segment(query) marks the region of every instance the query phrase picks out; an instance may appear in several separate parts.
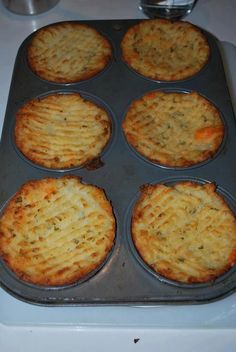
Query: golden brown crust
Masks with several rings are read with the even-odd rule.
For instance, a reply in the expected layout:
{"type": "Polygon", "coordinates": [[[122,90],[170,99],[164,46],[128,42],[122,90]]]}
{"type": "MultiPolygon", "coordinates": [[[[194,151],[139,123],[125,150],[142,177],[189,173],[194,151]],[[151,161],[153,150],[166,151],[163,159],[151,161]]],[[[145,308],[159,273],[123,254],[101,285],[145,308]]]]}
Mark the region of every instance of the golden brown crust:
{"type": "Polygon", "coordinates": [[[112,50],[111,45],[108,40],[99,33],[93,28],[85,24],[74,22],[62,22],[53,24],[38,30],[33,36],[27,52],[28,62],[31,68],[37,75],[46,80],[58,83],[71,83],[76,82],[90,78],[94,76],[106,67],[112,56],[112,50]]]}
{"type": "Polygon", "coordinates": [[[132,219],[132,238],[137,250],[145,262],[156,272],[169,279],[185,283],[199,283],[213,280],[229,270],[236,263],[236,220],[234,214],[220,195],[216,193],[216,188],[214,184],[201,185],[193,182],[179,182],[172,186],[167,186],[162,184],[148,185],[142,188],[141,195],[134,208],[132,219]]]}
{"type": "Polygon", "coordinates": [[[131,103],[123,122],[123,129],[128,142],[142,155],[152,162],[171,167],[188,167],[208,159],[214,155],[221,145],[224,135],[224,126],[217,108],[206,99],[197,93],[169,93],[158,91],[148,93],[131,103]]]}
{"type": "Polygon", "coordinates": [[[196,27],[188,22],[178,21],[173,22],[163,19],[156,19],[152,20],[145,20],[131,27],[126,33],[121,44],[122,53],[124,61],[132,68],[139,73],[146,77],[157,80],[172,81],[184,79],[191,77],[201,70],[205,66],[208,61],[210,53],[210,49],[207,40],[201,31],[196,27]]]}
{"type": "Polygon", "coordinates": [[[61,178],[48,178],[30,181],[24,184],[10,201],[4,211],[0,219],[0,253],[6,263],[16,275],[24,281],[45,286],[55,286],[71,284],[83,278],[101,265],[107,257],[113,246],[115,238],[115,220],[111,206],[102,189],[92,185],[83,184],[77,176],[66,176],[61,178]]]}
{"type": "Polygon", "coordinates": [[[16,145],[19,149],[28,159],[37,164],[44,167],[58,169],[62,169],[82,166],[99,157],[111,137],[111,121],[106,111],[92,102],[83,98],[78,93],[72,94],[52,94],[38,99],[34,99],[24,104],[18,111],[16,115],[15,134],[15,139],[16,145]]]}

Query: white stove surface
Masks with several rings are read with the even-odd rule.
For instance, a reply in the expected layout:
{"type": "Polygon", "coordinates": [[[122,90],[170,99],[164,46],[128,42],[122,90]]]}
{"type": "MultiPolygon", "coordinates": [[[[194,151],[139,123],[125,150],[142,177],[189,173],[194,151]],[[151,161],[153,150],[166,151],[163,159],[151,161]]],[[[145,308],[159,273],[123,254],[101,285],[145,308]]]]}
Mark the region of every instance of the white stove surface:
{"type": "MultiPolygon", "coordinates": [[[[49,307],[37,306],[22,302],[11,296],[0,288],[0,352],[55,351],[59,352],[88,351],[105,352],[111,349],[115,352],[119,350],[157,352],[186,351],[221,351],[228,352],[235,351],[236,335],[236,293],[213,303],[198,305],[165,305],[150,307],[49,307]]],[[[20,43],[33,31],[50,23],[65,20],[86,20],[101,19],[142,18],[146,17],[138,10],[138,0],[122,0],[118,1],[106,0],[61,0],[55,8],[43,14],[35,16],[22,16],[9,13],[0,2],[0,132],[2,128],[14,62],[20,43]]],[[[236,23],[235,19],[236,9],[236,0],[199,0],[193,12],[185,19],[213,33],[217,38],[224,42],[221,46],[229,86],[233,104],[236,112],[236,50],[230,42],[236,45],[236,23]]]]}

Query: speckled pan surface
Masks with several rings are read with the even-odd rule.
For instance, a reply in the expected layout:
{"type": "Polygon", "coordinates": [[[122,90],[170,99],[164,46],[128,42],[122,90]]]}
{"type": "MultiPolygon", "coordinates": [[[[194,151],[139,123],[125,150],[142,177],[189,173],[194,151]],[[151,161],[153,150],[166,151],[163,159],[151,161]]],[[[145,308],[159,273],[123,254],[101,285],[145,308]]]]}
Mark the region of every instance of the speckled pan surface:
{"type": "Polygon", "coordinates": [[[120,43],[127,29],[139,20],[110,20],[108,21],[83,21],[95,28],[109,40],[113,47],[113,58],[107,67],[94,78],[77,83],[69,84],[54,84],[41,79],[32,72],[27,64],[26,51],[32,35],[26,38],[19,49],[12,78],[0,149],[0,205],[1,210],[23,183],[29,180],[47,177],[60,177],[67,174],[80,176],[83,182],[93,184],[103,188],[113,207],[117,222],[116,235],[116,243],[110,256],[101,268],[84,280],[67,287],[42,287],[26,283],[18,279],[0,259],[0,278],[1,286],[14,296],[20,299],[31,303],[47,305],[106,305],[113,304],[128,305],[183,304],[204,303],[222,298],[236,290],[236,268],[234,267],[228,272],[213,282],[201,284],[178,284],[152,273],[142,262],[134,250],[130,235],[130,218],[134,204],[139,195],[139,188],[146,183],[171,183],[183,180],[189,180],[202,183],[215,181],[219,192],[236,214],[236,165],[235,161],[236,139],[236,125],[217,41],[211,34],[204,32],[209,42],[211,53],[208,63],[198,74],[188,79],[176,82],[159,82],[144,78],[128,68],[121,58],[120,43]],[[156,165],[139,156],[128,144],[122,131],[122,121],[131,102],[146,93],[155,90],[182,92],[196,91],[208,99],[220,110],[225,127],[225,137],[219,150],[212,159],[188,168],[170,168],[156,165]],[[101,164],[63,170],[51,170],[37,166],[21,155],[14,143],[13,132],[16,112],[22,104],[30,99],[46,95],[54,92],[77,92],[108,110],[112,123],[112,137],[101,156],[101,164]]]}

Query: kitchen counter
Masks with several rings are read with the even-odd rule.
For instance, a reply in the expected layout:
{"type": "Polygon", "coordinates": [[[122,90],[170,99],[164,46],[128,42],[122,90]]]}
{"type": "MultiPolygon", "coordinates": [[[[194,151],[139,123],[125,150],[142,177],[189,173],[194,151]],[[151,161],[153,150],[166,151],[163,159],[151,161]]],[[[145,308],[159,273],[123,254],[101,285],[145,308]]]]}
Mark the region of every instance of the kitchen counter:
{"type": "MultiPolygon", "coordinates": [[[[236,293],[213,303],[198,305],[167,305],[146,308],[139,307],[41,307],[22,302],[0,289],[0,351],[6,352],[51,351],[64,352],[71,351],[118,351],[122,350],[133,351],[163,352],[180,351],[225,351],[230,352],[235,350],[236,336],[236,293]]],[[[146,18],[138,8],[138,0],[122,0],[118,1],[104,0],[61,0],[56,7],[45,13],[35,16],[22,16],[11,13],[0,4],[0,75],[1,79],[0,92],[0,132],[2,128],[10,85],[14,62],[20,44],[29,34],[41,27],[50,23],[66,20],[122,19],[141,18],[146,18]]],[[[234,46],[236,42],[236,0],[199,0],[194,11],[185,19],[211,32],[223,43],[221,47],[233,104],[236,108],[236,50],[234,46]]]]}

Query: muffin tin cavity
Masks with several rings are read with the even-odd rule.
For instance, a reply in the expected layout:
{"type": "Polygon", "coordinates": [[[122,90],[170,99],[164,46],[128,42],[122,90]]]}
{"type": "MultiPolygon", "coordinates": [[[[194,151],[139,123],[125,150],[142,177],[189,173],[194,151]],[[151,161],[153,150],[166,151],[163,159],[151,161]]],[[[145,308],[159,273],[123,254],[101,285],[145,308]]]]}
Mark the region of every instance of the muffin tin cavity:
{"type": "MultiPolygon", "coordinates": [[[[126,215],[126,230],[131,251],[144,270],[162,282],[185,288],[210,287],[214,283],[222,281],[236,270],[236,265],[231,263],[216,273],[218,266],[223,255],[223,244],[230,242],[232,246],[224,252],[225,258],[230,253],[228,259],[230,261],[236,244],[235,235],[231,237],[229,233],[236,233],[236,224],[235,220],[236,208],[236,202],[227,191],[220,186],[213,184],[209,181],[193,177],[180,177],[162,180],[141,186],[140,190],[131,202],[126,215]],[[222,233],[219,229],[226,213],[230,219],[225,223],[233,225],[230,231],[224,233],[225,238],[221,239],[222,233]],[[148,223],[142,228],[139,217],[143,217],[148,223]],[[155,195],[159,202],[151,203],[155,195]],[[169,204],[166,204],[166,197],[170,197],[169,204]],[[171,218],[175,225],[171,226],[171,218]],[[177,190],[175,196],[172,190],[177,190]],[[216,238],[210,236],[213,232],[216,238]],[[209,273],[215,277],[209,278],[209,273]],[[197,268],[202,268],[198,273],[197,268]],[[205,192],[204,196],[199,193],[205,192]],[[149,206],[147,203],[150,198],[149,206]]],[[[223,224],[222,231],[226,227],[223,224]]]]}
{"type": "Polygon", "coordinates": [[[177,169],[184,169],[199,166],[208,162],[217,156],[223,148],[227,132],[226,124],[219,109],[206,98],[194,91],[186,91],[165,89],[161,90],[150,91],[132,101],[129,106],[122,122],[123,131],[126,141],[134,153],[139,157],[155,166],[177,169]]]}
{"type": "Polygon", "coordinates": [[[123,59],[129,68],[145,78],[155,80],[161,82],[173,82],[191,78],[200,72],[207,65],[211,52],[209,44],[203,32],[198,28],[190,23],[181,21],[177,22],[161,19],[144,21],[130,27],[125,34],[122,40],[121,45],[123,59]]]}
{"type": "Polygon", "coordinates": [[[112,48],[109,40],[92,26],[76,21],[68,21],[52,24],[44,27],[38,30],[32,35],[31,40],[27,48],[27,61],[30,68],[37,76],[47,81],[54,83],[75,83],[89,79],[94,77],[105,69],[111,61],[113,55],[112,48]]]}
{"type": "Polygon", "coordinates": [[[61,90],[38,96],[24,103],[16,112],[16,120],[12,132],[12,142],[18,154],[27,162],[36,167],[46,170],[54,170],[62,172],[75,170],[81,168],[97,168],[102,167],[103,163],[102,158],[110,149],[114,141],[116,131],[114,118],[111,109],[99,98],[85,92],[79,92],[61,90]],[[44,156],[48,153],[50,155],[51,161],[44,156]],[[31,142],[29,140],[29,134],[32,139],[31,142]],[[49,161],[52,166],[47,165],[49,161]],[[30,142],[31,147],[27,147],[30,142]]]}

